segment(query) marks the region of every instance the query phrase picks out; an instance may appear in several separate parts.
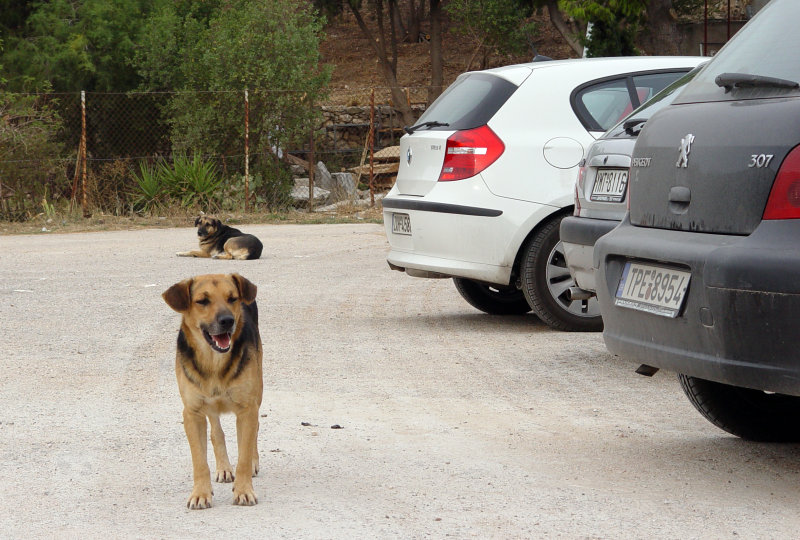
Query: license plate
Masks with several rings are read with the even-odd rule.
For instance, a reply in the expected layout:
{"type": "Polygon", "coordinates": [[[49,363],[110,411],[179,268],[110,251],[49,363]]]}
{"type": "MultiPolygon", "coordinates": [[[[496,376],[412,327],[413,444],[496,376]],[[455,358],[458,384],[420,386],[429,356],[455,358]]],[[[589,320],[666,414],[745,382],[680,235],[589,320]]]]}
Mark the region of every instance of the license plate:
{"type": "Polygon", "coordinates": [[[643,311],[667,317],[677,317],[683,304],[690,279],[690,272],[666,267],[630,262],[626,262],[615,296],[615,305],[643,311]]]}
{"type": "Polygon", "coordinates": [[[606,202],[621,202],[624,198],[628,177],[628,169],[599,169],[597,174],[590,198],[591,201],[606,202]]]}
{"type": "Polygon", "coordinates": [[[411,227],[410,222],[410,217],[408,214],[400,213],[392,213],[392,232],[395,234],[408,235],[412,235],[411,227]]]}

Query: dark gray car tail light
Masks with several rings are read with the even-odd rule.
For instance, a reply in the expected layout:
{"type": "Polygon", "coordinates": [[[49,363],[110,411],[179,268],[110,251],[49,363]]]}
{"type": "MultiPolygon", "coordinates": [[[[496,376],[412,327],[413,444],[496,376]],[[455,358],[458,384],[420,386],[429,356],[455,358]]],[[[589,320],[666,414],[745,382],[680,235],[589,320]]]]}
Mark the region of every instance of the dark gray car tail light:
{"type": "Polygon", "coordinates": [[[800,219],[800,145],[792,149],[782,163],[772,187],[763,215],[763,220],[792,219],[800,219]]]}
{"type": "Polygon", "coordinates": [[[499,158],[505,150],[505,146],[501,139],[486,125],[474,129],[457,131],[447,139],[444,161],[438,181],[454,181],[469,178],[478,174],[487,168],[499,158]]]}

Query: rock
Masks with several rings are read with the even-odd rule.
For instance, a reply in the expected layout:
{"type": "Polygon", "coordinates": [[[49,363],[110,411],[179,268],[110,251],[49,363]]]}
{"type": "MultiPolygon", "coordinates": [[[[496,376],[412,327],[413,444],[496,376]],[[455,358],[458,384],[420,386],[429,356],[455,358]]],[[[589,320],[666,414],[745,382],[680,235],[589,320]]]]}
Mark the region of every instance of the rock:
{"type": "MultiPolygon", "coordinates": [[[[295,184],[291,191],[291,196],[295,203],[295,206],[305,206],[308,204],[309,196],[309,178],[300,178],[295,180],[295,184]]],[[[330,191],[316,186],[315,184],[313,191],[313,200],[315,205],[325,204],[328,200],[330,196],[330,191]]]]}
{"type": "Polygon", "coordinates": [[[340,200],[346,198],[350,199],[357,196],[357,186],[353,174],[348,172],[339,172],[337,173],[332,173],[332,176],[334,185],[332,190],[336,198],[340,200]]]}
{"type": "Polygon", "coordinates": [[[334,185],[333,177],[323,162],[321,161],[316,163],[314,185],[324,189],[331,190],[334,185]]]}

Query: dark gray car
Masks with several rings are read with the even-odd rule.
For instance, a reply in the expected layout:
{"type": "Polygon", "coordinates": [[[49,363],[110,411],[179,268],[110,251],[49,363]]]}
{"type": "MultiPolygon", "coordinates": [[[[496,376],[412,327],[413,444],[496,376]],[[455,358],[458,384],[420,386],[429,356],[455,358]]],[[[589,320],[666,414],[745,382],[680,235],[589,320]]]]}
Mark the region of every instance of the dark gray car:
{"type": "Polygon", "coordinates": [[[626,214],[627,201],[625,197],[632,152],[638,135],[649,118],[672,102],[681,90],[694,76],[700,68],[696,67],[647,101],[590,145],[580,168],[576,182],[574,215],[565,217],[560,223],[560,233],[566,264],[578,288],[570,291],[571,295],[593,296],[596,288],[593,261],[593,249],[597,240],[617,226],[626,214]]]}
{"type": "Polygon", "coordinates": [[[609,351],[642,364],[639,372],[651,375],[658,367],[675,371],[689,399],[708,420],[730,433],[752,440],[800,440],[800,304],[800,89],[799,34],[795,28],[800,16],[800,3],[792,0],[773,0],[687,85],[673,103],[647,121],[634,148],[629,183],[630,210],[623,223],[596,243],[597,293],[605,325],[604,338],[609,351]]]}

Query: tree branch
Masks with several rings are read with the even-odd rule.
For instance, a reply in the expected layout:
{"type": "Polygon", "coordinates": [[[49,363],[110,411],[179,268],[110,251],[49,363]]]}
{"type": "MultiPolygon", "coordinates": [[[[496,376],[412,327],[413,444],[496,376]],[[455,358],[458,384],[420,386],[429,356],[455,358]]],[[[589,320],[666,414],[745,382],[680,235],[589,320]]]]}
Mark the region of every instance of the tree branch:
{"type": "Polygon", "coordinates": [[[553,25],[562,36],[568,44],[578,56],[582,56],[584,48],[576,38],[574,30],[570,26],[564,18],[562,13],[558,7],[558,3],[557,0],[546,0],[545,5],[547,6],[550,18],[553,25]]]}

